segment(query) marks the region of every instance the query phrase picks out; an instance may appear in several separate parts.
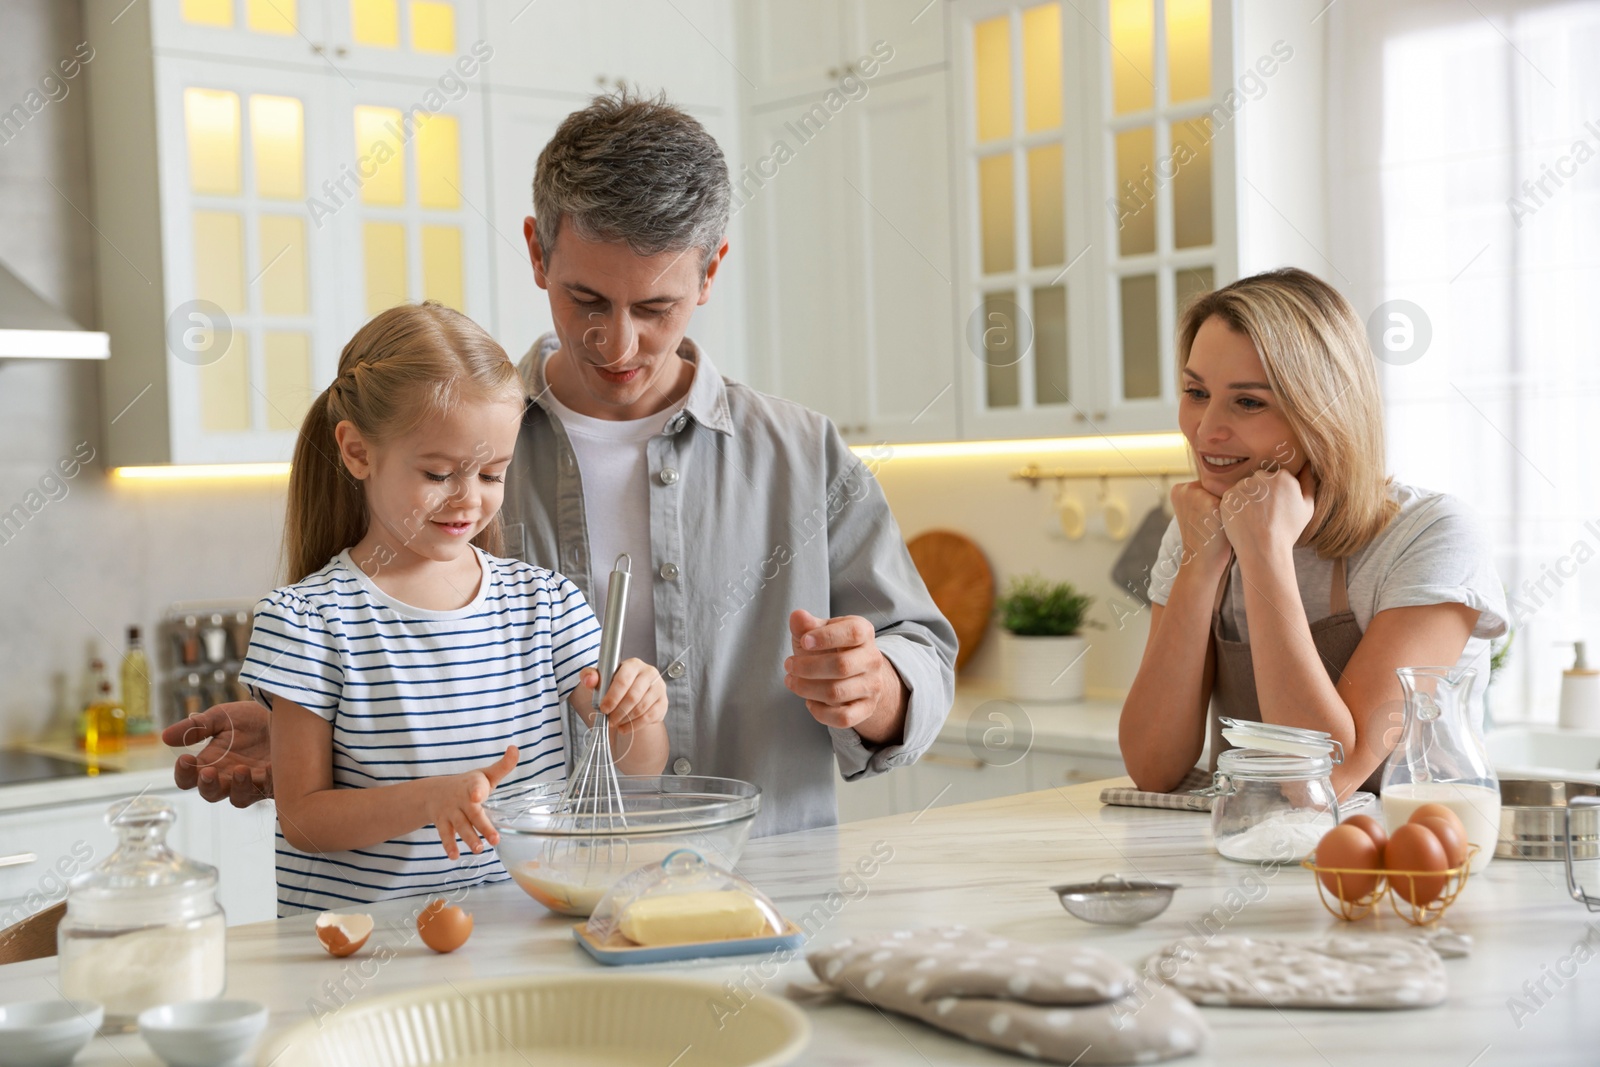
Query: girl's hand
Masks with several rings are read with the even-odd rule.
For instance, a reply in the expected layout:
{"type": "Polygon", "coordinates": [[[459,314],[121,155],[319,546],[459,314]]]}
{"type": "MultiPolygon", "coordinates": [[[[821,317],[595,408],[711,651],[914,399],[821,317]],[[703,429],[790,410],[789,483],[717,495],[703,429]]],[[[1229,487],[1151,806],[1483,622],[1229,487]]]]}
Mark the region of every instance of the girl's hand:
{"type": "MultiPolygon", "coordinates": [[[[626,734],[648,725],[663,722],[667,709],[667,698],[664,680],[657,669],[636,658],[621,661],[614,673],[611,685],[600,701],[600,709],[613,730],[626,734]]],[[[595,692],[599,683],[599,672],[593,668],[586,668],[581,672],[579,682],[570,699],[586,724],[592,725],[595,692]]]]}
{"type": "Polygon", "coordinates": [[[459,860],[458,836],[473,854],[481,853],[485,841],[492,846],[498,844],[498,834],[481,807],[497,784],[518,765],[518,748],[511,744],[500,759],[482,769],[428,779],[434,786],[427,796],[426,811],[429,822],[435,825],[447,854],[452,861],[459,860]]]}
{"type": "Polygon", "coordinates": [[[1315,507],[1316,476],[1307,463],[1296,476],[1281,468],[1270,472],[1258,470],[1229,489],[1224,498],[1222,512],[1227,535],[1241,559],[1264,560],[1275,554],[1290,554],[1311,520],[1315,507]]]}
{"type": "Polygon", "coordinates": [[[1232,546],[1221,514],[1222,500],[1205,489],[1198,480],[1176,484],[1172,487],[1170,495],[1182,538],[1182,553],[1179,567],[1198,567],[1200,573],[1219,577],[1231,560],[1232,546]]]}

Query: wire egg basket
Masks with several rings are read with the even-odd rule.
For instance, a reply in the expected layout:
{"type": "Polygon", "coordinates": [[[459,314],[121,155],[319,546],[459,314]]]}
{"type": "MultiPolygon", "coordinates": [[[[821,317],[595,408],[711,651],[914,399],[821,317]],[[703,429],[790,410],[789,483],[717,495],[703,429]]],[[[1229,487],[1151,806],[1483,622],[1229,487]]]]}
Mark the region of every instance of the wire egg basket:
{"type": "Polygon", "coordinates": [[[1325,867],[1316,865],[1314,856],[1302,861],[1301,866],[1314,873],[1320,901],[1329,912],[1346,921],[1357,921],[1371,914],[1387,895],[1395,913],[1409,924],[1421,926],[1437,922],[1455,901],[1467,883],[1472,862],[1480,849],[1477,845],[1469,845],[1467,858],[1461,865],[1440,871],[1397,870],[1325,867]],[[1444,879],[1440,894],[1424,904],[1413,903],[1394,888],[1394,882],[1408,880],[1412,896],[1418,895],[1416,881],[1444,879]],[[1374,880],[1373,888],[1362,894],[1354,894],[1357,881],[1374,880]],[[1329,889],[1323,875],[1333,876],[1334,888],[1329,889]],[[1346,893],[1346,878],[1352,879],[1351,892],[1346,893]]]}

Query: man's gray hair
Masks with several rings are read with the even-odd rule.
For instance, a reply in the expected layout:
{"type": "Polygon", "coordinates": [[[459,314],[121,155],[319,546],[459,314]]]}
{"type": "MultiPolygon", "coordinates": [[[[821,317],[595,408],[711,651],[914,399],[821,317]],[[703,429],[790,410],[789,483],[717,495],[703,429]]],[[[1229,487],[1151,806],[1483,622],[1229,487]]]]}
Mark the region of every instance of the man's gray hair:
{"type": "Polygon", "coordinates": [[[586,240],[625,241],[639,256],[699,248],[704,271],[725,235],[730,215],[731,185],[725,159],[716,141],[695,118],[666,102],[665,94],[650,99],[627,89],[596,97],[589,106],[566,117],[539,156],[532,188],[537,236],[546,256],[550,255],[562,226],[569,224],[586,240]]]}

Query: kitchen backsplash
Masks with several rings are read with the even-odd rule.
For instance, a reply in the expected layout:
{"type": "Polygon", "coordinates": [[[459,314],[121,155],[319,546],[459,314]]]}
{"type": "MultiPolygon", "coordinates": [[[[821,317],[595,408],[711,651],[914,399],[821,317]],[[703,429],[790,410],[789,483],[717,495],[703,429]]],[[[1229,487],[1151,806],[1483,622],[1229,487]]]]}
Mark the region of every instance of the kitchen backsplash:
{"type": "MultiPolygon", "coordinates": [[[[1088,530],[1079,540],[1069,541],[1059,535],[1060,519],[1055,504],[1057,484],[1046,480],[1035,487],[1009,476],[1030,462],[1054,467],[1061,457],[1024,455],[940,457],[890,456],[877,466],[877,475],[906,538],[935,528],[965,534],[982,548],[995,575],[997,595],[1010,577],[1036,572],[1051,580],[1067,580],[1096,599],[1089,616],[1105,628],[1084,631],[1090,647],[1084,662],[1089,699],[1121,699],[1136,673],[1148,628],[1148,612],[1139,601],[1115,588],[1109,574],[1127,542],[1116,542],[1095,530],[1100,483],[1093,479],[1066,480],[1064,494],[1081,502],[1087,511],[1088,530]]],[[[1134,528],[1163,495],[1161,477],[1110,478],[1107,487],[1110,496],[1126,504],[1134,528]]],[[[982,646],[960,675],[962,681],[996,681],[1000,675],[999,629],[992,621],[982,646]]]]}

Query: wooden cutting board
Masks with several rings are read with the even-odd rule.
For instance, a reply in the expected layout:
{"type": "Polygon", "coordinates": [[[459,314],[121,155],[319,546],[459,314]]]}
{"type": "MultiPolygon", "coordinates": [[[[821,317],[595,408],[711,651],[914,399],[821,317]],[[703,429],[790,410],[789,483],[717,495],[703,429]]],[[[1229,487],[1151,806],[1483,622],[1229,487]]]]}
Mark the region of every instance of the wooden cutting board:
{"type": "Polygon", "coordinates": [[[909,552],[935,603],[954,629],[959,641],[956,669],[963,667],[982,644],[994,610],[995,590],[993,573],[985,556],[977,544],[969,538],[951,531],[935,530],[921,533],[908,542],[909,552]]]}

